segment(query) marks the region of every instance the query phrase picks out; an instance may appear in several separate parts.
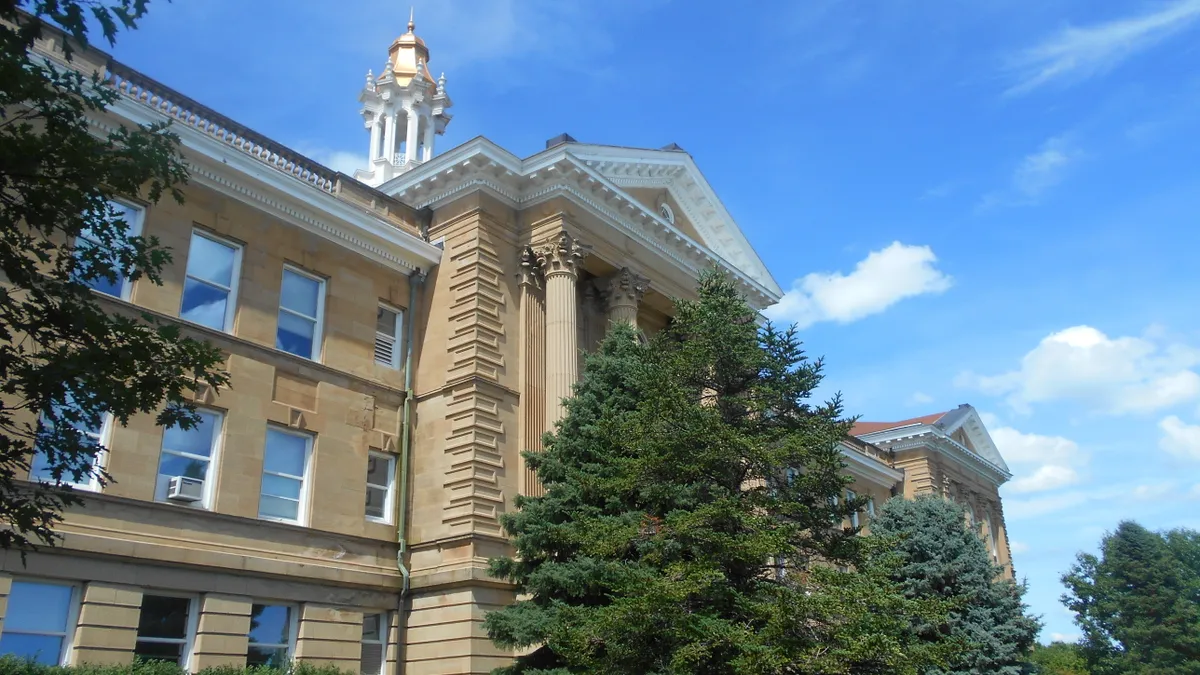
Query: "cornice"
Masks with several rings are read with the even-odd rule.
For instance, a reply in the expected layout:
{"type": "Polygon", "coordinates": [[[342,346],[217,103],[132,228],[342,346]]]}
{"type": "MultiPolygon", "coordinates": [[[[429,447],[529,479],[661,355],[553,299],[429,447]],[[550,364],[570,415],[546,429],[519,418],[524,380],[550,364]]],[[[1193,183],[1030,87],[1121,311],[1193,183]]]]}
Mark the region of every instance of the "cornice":
{"type": "Polygon", "coordinates": [[[911,427],[906,427],[898,433],[886,434],[866,434],[863,438],[894,451],[925,448],[932,449],[999,486],[1011,478],[1011,474],[974,453],[931,425],[922,425],[911,427]]]}
{"type": "MultiPolygon", "coordinates": [[[[140,124],[173,121],[172,129],[179,137],[188,157],[189,171],[200,182],[223,193],[264,209],[294,224],[386,266],[406,274],[418,269],[427,269],[439,263],[442,251],[363,210],[339,199],[330,192],[332,186],[322,181],[306,180],[288,169],[289,164],[282,164],[282,170],[269,161],[273,155],[244,152],[213,135],[213,127],[200,128],[201,121],[174,106],[175,115],[168,115],[158,108],[128,96],[122,96],[109,108],[109,112],[129,122],[140,124]]],[[[111,125],[96,119],[97,126],[113,129],[111,125]]]]}
{"type": "Polygon", "coordinates": [[[843,445],[841,447],[843,456],[847,459],[847,467],[850,472],[860,477],[874,481],[886,487],[891,487],[902,480],[904,476],[903,472],[887,466],[850,448],[843,445]]]}
{"type": "Polygon", "coordinates": [[[592,215],[624,234],[633,238],[692,276],[709,265],[717,264],[730,272],[750,299],[759,306],[769,305],[778,299],[778,294],[751,277],[740,267],[683,233],[569,151],[570,145],[542,153],[523,161],[484,138],[477,138],[383,184],[379,190],[405,199],[418,208],[433,207],[474,190],[484,190],[512,208],[527,208],[561,196],[587,209],[592,215]]]}

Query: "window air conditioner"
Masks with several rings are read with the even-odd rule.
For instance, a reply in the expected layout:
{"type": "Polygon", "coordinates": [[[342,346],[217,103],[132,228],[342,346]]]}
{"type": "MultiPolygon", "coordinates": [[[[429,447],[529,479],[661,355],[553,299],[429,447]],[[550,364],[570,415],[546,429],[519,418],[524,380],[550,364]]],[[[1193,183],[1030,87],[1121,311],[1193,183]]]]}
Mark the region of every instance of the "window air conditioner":
{"type": "Polygon", "coordinates": [[[167,494],[167,499],[173,501],[191,503],[203,500],[204,482],[202,479],[198,479],[181,476],[170,477],[167,494]]]}

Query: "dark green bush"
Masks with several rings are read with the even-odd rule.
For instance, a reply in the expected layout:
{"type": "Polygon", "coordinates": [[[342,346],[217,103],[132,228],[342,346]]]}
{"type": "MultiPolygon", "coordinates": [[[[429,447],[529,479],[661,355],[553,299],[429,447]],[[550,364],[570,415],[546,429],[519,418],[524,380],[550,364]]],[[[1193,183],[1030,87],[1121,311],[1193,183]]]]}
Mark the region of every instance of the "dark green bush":
{"type": "MultiPolygon", "coordinates": [[[[10,656],[0,656],[0,675],[184,675],[184,671],[173,663],[146,661],[137,661],[128,665],[103,665],[85,664],[77,666],[48,666],[10,656]]],[[[285,669],[266,667],[246,667],[226,666],[210,668],[199,671],[199,675],[358,675],[329,666],[320,667],[302,663],[296,663],[285,669]]]]}

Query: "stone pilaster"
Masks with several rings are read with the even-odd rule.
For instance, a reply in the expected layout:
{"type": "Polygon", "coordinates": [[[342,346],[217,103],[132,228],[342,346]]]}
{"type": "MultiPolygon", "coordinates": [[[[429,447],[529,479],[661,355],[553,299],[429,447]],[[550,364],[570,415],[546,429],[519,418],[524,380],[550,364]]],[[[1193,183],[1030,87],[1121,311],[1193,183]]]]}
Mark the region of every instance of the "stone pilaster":
{"type": "Polygon", "coordinates": [[[132,662],[136,640],[143,592],[138,588],[97,583],[85,584],[80,605],[76,631],[72,646],[70,664],[126,664],[132,662]]]}
{"type": "MultiPolygon", "coordinates": [[[[520,289],[519,309],[521,326],[520,351],[522,361],[519,389],[521,396],[520,434],[522,451],[540,452],[542,448],[541,438],[546,428],[546,387],[545,382],[546,316],[543,288],[542,266],[537,255],[531,247],[525,247],[521,252],[519,261],[518,282],[520,289]]],[[[527,467],[523,457],[519,461],[521,468],[521,493],[528,496],[539,496],[544,493],[535,471],[527,467]]]]}
{"type": "Polygon", "coordinates": [[[359,611],[309,603],[305,603],[301,609],[294,659],[316,666],[331,666],[346,672],[357,672],[360,668],[363,613],[359,611]]]}
{"type": "Polygon", "coordinates": [[[635,274],[628,268],[623,268],[609,279],[605,295],[608,309],[608,318],[609,324],[628,323],[637,328],[637,317],[639,304],[645,292],[648,288],[648,279],[635,274]]]}
{"type": "Polygon", "coordinates": [[[248,597],[213,594],[205,594],[200,601],[200,611],[192,659],[189,665],[193,671],[222,666],[241,667],[245,665],[248,648],[248,636],[251,623],[252,599],[248,597]]]}
{"type": "Polygon", "coordinates": [[[586,254],[586,247],[566,232],[560,232],[552,241],[538,248],[538,258],[543,267],[546,289],[546,428],[550,429],[564,414],[563,400],[571,396],[573,386],[578,378],[578,328],[577,283],[580,264],[586,254]]]}
{"type": "Polygon", "coordinates": [[[2,631],[3,624],[7,611],[8,598],[11,592],[12,580],[12,576],[6,573],[0,573],[0,631],[2,631]]]}

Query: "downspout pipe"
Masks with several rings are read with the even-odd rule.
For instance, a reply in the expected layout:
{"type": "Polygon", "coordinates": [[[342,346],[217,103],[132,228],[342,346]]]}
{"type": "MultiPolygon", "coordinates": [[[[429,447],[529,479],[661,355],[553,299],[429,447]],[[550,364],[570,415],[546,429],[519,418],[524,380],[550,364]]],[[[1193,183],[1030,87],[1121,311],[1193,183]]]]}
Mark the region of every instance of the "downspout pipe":
{"type": "Polygon", "coordinates": [[[413,377],[414,326],[416,321],[419,294],[424,285],[426,274],[418,268],[409,277],[409,300],[404,332],[405,355],[404,360],[404,396],[401,425],[401,454],[399,466],[399,488],[397,518],[397,566],[402,578],[402,586],[398,601],[397,663],[399,672],[403,669],[404,657],[401,641],[407,618],[406,605],[410,586],[411,574],[405,562],[407,546],[408,493],[411,446],[412,417],[414,404],[413,377]]]}

